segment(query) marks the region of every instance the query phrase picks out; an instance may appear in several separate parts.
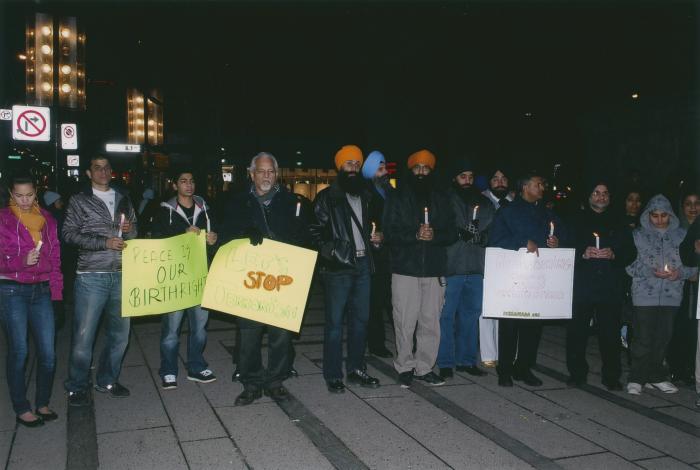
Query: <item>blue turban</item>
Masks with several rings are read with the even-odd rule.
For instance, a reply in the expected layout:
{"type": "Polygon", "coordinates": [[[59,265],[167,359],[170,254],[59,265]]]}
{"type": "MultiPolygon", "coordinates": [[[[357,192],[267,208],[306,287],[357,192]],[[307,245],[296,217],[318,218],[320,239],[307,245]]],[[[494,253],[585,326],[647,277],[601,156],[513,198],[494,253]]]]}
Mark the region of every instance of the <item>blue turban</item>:
{"type": "Polygon", "coordinates": [[[372,151],[367,157],[364,163],[362,170],[362,174],[365,179],[370,180],[374,177],[381,163],[385,163],[385,159],[382,153],[378,151],[372,151]]]}

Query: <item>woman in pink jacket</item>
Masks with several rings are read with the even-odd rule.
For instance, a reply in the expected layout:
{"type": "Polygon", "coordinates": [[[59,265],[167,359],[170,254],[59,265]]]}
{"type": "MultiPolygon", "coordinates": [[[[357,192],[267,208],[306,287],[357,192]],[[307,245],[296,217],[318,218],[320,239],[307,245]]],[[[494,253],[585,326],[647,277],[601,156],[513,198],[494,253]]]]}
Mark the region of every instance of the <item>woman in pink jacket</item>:
{"type": "Polygon", "coordinates": [[[17,423],[33,428],[58,417],[48,406],[53,383],[56,361],[54,343],[55,332],[52,300],[62,300],[63,281],[60,266],[60,247],[57,235],[57,223],[48,211],[39,208],[36,197],[36,187],[31,176],[16,176],[9,183],[10,197],[9,207],[0,209],[0,321],[6,333],[8,346],[7,363],[7,379],[17,423]],[[38,364],[37,368],[35,408],[34,412],[26,396],[25,365],[28,351],[27,338],[28,327],[32,332],[37,349],[38,364]]]}

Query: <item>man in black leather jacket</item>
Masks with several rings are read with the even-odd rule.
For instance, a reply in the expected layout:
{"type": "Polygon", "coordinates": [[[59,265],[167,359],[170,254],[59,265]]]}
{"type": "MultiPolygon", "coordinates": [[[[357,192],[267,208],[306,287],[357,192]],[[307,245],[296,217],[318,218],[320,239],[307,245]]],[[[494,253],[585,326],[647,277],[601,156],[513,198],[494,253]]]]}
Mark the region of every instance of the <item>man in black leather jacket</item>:
{"type": "Polygon", "coordinates": [[[325,292],[325,315],[323,371],[329,392],[341,394],[345,390],[342,371],[342,350],[343,316],[347,315],[348,329],[346,370],[348,381],[372,388],[379,386],[379,381],[366,373],[364,359],[370,298],[370,277],[373,267],[370,245],[374,243],[381,243],[381,235],[371,233],[371,222],[378,219],[369,213],[368,194],[363,180],[359,173],[363,160],[362,150],[352,144],[343,147],[336,153],[335,162],[339,178],[318,194],[314,202],[314,210],[317,222],[311,226],[312,241],[320,255],[321,271],[325,292]]]}

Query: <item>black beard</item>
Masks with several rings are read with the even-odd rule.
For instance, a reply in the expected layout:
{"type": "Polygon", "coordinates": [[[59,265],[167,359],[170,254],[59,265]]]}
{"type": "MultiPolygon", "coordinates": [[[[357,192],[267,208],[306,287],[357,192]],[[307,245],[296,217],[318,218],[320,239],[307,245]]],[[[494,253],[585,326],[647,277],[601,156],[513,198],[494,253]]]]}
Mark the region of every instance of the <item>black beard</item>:
{"type": "Polygon", "coordinates": [[[347,193],[355,196],[359,195],[364,187],[364,182],[363,178],[359,177],[357,172],[346,172],[341,170],[338,174],[338,181],[341,189],[347,193]]]}
{"type": "Polygon", "coordinates": [[[501,199],[506,196],[507,196],[508,192],[508,189],[493,189],[492,187],[491,191],[494,196],[499,199],[501,199]]]}
{"type": "Polygon", "coordinates": [[[433,174],[423,175],[417,175],[410,173],[409,183],[418,196],[422,198],[427,198],[432,190],[434,181],[432,175],[433,174]]]}
{"type": "Polygon", "coordinates": [[[464,186],[460,185],[454,181],[453,186],[456,192],[465,203],[469,204],[476,199],[479,194],[478,190],[472,185],[464,186]]]}

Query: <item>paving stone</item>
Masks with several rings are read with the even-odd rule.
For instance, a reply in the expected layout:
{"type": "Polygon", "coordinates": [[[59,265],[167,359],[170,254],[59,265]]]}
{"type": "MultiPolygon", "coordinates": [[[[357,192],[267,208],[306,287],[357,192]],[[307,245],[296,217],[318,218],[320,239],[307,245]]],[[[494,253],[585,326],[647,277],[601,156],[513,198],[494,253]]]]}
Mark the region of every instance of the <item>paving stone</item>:
{"type": "MultiPolygon", "coordinates": [[[[679,419],[691,423],[700,429],[700,413],[694,410],[684,406],[672,406],[674,407],[656,408],[656,411],[675,417],[679,419]]],[[[689,405],[694,405],[694,400],[689,405]]]]}
{"type": "Polygon", "coordinates": [[[483,436],[416,395],[409,393],[399,397],[376,399],[367,399],[368,403],[376,408],[380,413],[453,468],[532,468],[528,464],[483,436]]]}
{"type": "MultiPolygon", "coordinates": [[[[504,397],[478,386],[461,386],[459,387],[439,387],[436,391],[471,413],[492,424],[507,434],[544,456],[553,459],[602,451],[602,448],[566,430],[541,416],[510,401],[504,397]],[[554,441],[558,445],[551,445],[554,441]]],[[[514,388],[512,393],[519,393],[514,388]]]]}
{"type": "Polygon", "coordinates": [[[651,470],[684,470],[693,469],[694,467],[686,464],[670,457],[661,457],[656,459],[639,460],[635,461],[636,464],[646,469],[651,470]]]}
{"type": "Polygon", "coordinates": [[[276,469],[330,469],[334,468],[299,428],[295,426],[277,404],[271,402],[265,403],[256,402],[250,406],[217,408],[217,412],[227,428],[233,440],[245,458],[246,462],[253,468],[276,469]]]}
{"type": "Polygon", "coordinates": [[[598,454],[588,455],[558,460],[555,462],[565,469],[579,470],[584,469],[605,469],[626,470],[639,469],[639,467],[632,463],[627,461],[616,455],[608,452],[598,454]]]}
{"type": "Polygon", "coordinates": [[[171,470],[188,469],[187,464],[172,428],[166,427],[102,434],[97,436],[99,465],[100,470],[115,470],[166,469],[171,470]]]}
{"type": "Polygon", "coordinates": [[[361,460],[371,468],[448,468],[445,464],[436,458],[430,451],[419,445],[409,436],[352,393],[334,394],[328,393],[321,377],[305,376],[289,383],[288,387],[295,397],[300,401],[327,427],[361,460]]]}
{"type": "Polygon", "coordinates": [[[246,463],[229,438],[223,438],[219,439],[212,439],[181,443],[188,464],[191,469],[202,470],[235,469],[248,469],[246,463]]]}
{"type": "Polygon", "coordinates": [[[622,408],[612,403],[577,389],[556,391],[544,391],[541,395],[575,412],[586,416],[590,419],[648,446],[687,463],[692,463],[700,461],[700,447],[698,443],[698,439],[676,429],[630,410],[622,408]]]}
{"type": "Polygon", "coordinates": [[[142,429],[170,425],[169,421],[148,370],[145,366],[124,368],[118,381],[131,390],[131,396],[126,398],[113,398],[107,393],[93,392],[96,421],[96,429],[98,434],[117,431],[142,429]]]}
{"type": "Polygon", "coordinates": [[[15,431],[0,431],[0,463],[7,462],[10,450],[11,450],[12,439],[15,431]]]}

